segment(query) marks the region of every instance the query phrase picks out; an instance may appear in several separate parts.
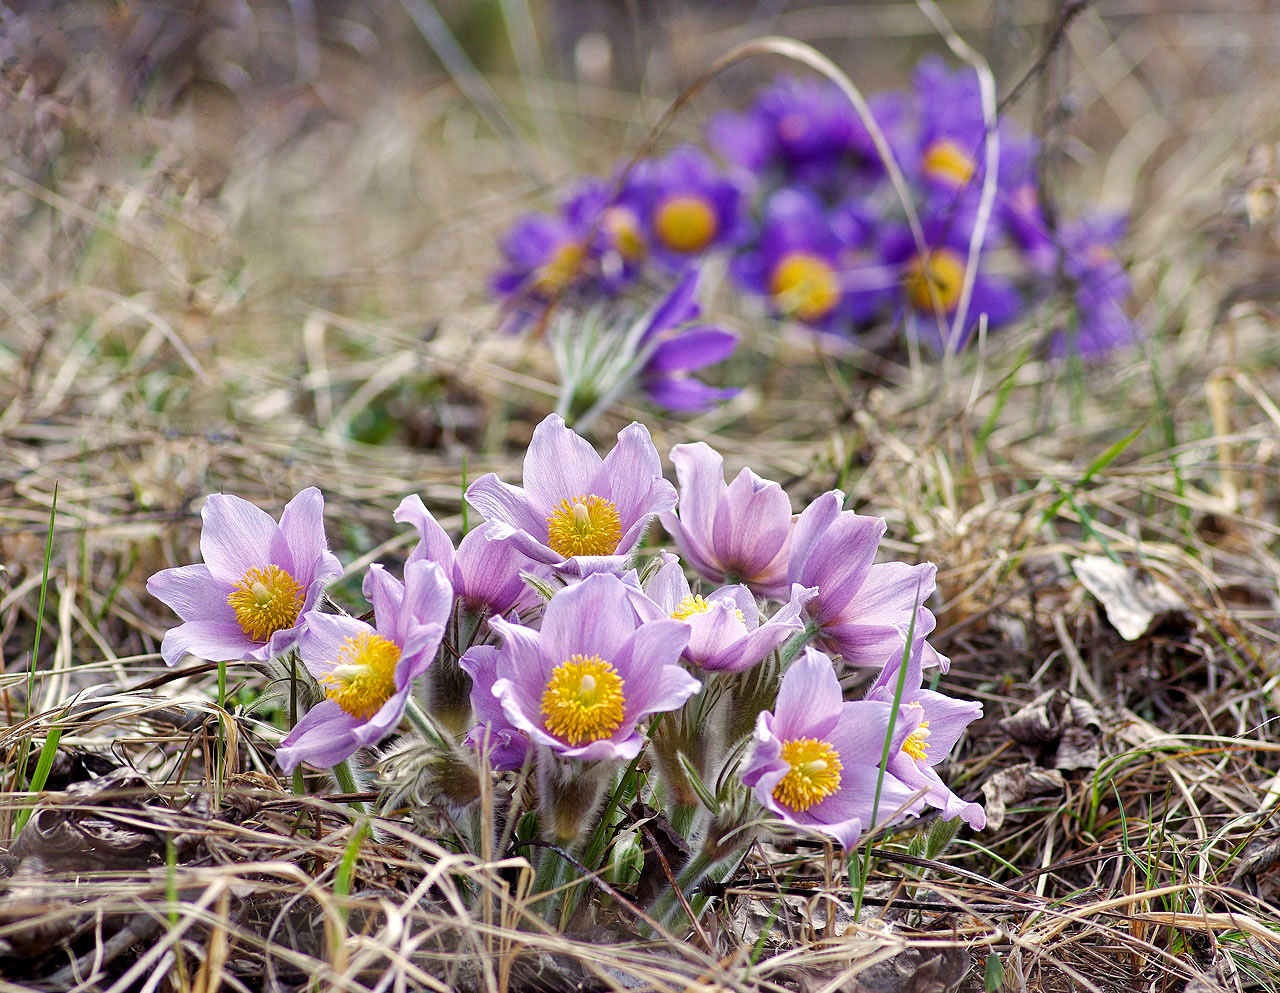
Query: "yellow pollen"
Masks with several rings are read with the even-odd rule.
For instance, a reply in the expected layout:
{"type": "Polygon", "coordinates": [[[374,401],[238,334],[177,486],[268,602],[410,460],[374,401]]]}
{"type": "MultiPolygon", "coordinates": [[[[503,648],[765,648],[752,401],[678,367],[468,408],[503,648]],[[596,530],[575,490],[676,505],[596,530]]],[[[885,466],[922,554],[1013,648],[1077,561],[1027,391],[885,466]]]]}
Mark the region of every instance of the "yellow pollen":
{"type": "Polygon", "coordinates": [[[828,262],[810,253],[795,251],[785,255],[773,270],[770,281],[770,292],[779,311],[807,322],[817,321],[828,315],[839,302],[841,294],[836,272],[828,262]]]}
{"type": "Polygon", "coordinates": [[[603,211],[601,226],[609,235],[615,248],[623,258],[634,261],[644,257],[647,248],[635,214],[628,208],[614,205],[603,211]]]}
{"type": "Polygon", "coordinates": [[[623,681],[612,664],[598,657],[575,654],[554,669],[542,698],[540,711],[545,719],[545,730],[572,746],[608,737],[622,725],[625,707],[623,681]]]}
{"type": "Polygon", "coordinates": [[[912,306],[921,311],[933,312],[935,306],[932,288],[944,313],[951,313],[958,303],[964,280],[965,260],[959,253],[947,248],[940,248],[932,251],[923,262],[917,255],[909,265],[905,281],[906,291],[912,306]]]}
{"type": "Polygon", "coordinates": [[[376,634],[362,632],[355,637],[344,639],[337,663],[330,673],[320,678],[321,683],[330,684],[326,690],[328,698],[334,700],[347,714],[362,720],[370,719],[396,693],[395,672],[401,653],[400,647],[388,639],[376,634]]]}
{"type": "Polygon", "coordinates": [[[548,528],[547,546],[566,558],[581,555],[608,555],[615,551],[622,536],[620,518],[613,501],[593,495],[585,495],[563,500],[546,521],[548,528]]]}
{"type": "Polygon", "coordinates": [[[774,800],[795,811],[802,812],[835,793],[840,787],[842,766],[838,753],[829,742],[808,738],[788,740],[782,744],[781,757],[791,768],[773,790],[774,800]]]}
{"type": "Polygon", "coordinates": [[[544,294],[552,294],[567,287],[579,273],[584,255],[583,246],[576,242],[568,242],[556,248],[550,259],[535,271],[533,285],[536,290],[544,294]]]}
{"type": "Polygon", "coordinates": [[[911,734],[903,743],[901,751],[917,761],[927,761],[930,746],[927,740],[930,735],[928,721],[922,721],[916,731],[911,734]]]}
{"type": "Polygon", "coordinates": [[[654,214],[654,231],[667,248],[675,252],[690,253],[700,251],[710,243],[717,233],[718,220],[712,205],[700,196],[685,195],[667,198],[654,214]]]}
{"type": "MultiPolygon", "coordinates": [[[[674,620],[686,620],[695,613],[705,613],[711,608],[712,602],[707,601],[700,595],[689,594],[685,596],[670,616],[674,620]]],[[[735,614],[740,623],[745,626],[745,617],[740,609],[735,609],[735,614]]]]}
{"type": "Polygon", "coordinates": [[[926,174],[933,179],[958,189],[968,184],[975,172],[975,164],[972,158],[954,142],[946,138],[939,138],[932,142],[925,151],[923,158],[923,167],[926,174]]]}
{"type": "Polygon", "coordinates": [[[266,642],[274,632],[293,628],[304,602],[304,588],[287,572],[273,564],[262,569],[250,568],[227,597],[227,603],[233,610],[242,630],[249,639],[256,642],[266,642]]]}

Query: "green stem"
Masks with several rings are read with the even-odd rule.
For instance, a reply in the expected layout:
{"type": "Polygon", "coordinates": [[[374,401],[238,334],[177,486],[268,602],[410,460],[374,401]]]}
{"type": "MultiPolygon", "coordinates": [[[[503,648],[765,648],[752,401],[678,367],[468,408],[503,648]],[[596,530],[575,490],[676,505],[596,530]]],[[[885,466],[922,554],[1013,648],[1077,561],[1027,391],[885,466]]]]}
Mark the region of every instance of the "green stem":
{"type": "MultiPolygon", "coordinates": [[[[340,792],[350,794],[362,792],[364,785],[361,781],[357,771],[353,768],[348,759],[344,759],[332,767],[331,772],[340,792]]],[[[359,801],[351,801],[349,806],[359,814],[366,814],[365,804],[359,801]]]]}
{"type": "Polygon", "coordinates": [[[451,750],[449,744],[431,719],[413,696],[408,696],[405,713],[410,722],[419,733],[432,744],[444,751],[451,750]]]}

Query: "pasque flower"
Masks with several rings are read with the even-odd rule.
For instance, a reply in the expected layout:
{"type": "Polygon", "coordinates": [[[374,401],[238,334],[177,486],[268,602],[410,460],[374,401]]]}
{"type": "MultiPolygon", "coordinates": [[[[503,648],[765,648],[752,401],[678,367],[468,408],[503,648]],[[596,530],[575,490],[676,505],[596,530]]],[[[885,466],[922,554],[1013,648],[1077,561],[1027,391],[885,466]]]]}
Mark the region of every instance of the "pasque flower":
{"type": "Polygon", "coordinates": [[[1064,225],[1060,234],[1062,271],[1072,285],[1075,309],[1074,326],[1057,330],[1050,342],[1050,353],[1058,357],[1073,349],[1086,359],[1100,357],[1115,349],[1133,344],[1139,337],[1139,325],[1127,314],[1126,305],[1131,292],[1130,280],[1116,253],[1115,246],[1124,233],[1126,219],[1121,215],[1102,214],[1077,220],[1064,225]]]}
{"type": "MultiPolygon", "coordinates": [[[[544,746],[563,757],[585,761],[631,760],[644,744],[637,724],[646,715],[676,710],[702,687],[678,662],[689,637],[689,627],[675,620],[641,621],[632,606],[633,591],[616,576],[598,572],[559,592],[547,605],[538,631],[494,617],[489,622],[503,642],[496,652],[486,646],[471,649],[464,658],[464,667],[472,674],[477,693],[484,692],[487,670],[496,676],[489,691],[500,703],[508,728],[496,723],[494,730],[500,735],[517,728],[535,745],[544,746]]],[[[484,720],[487,701],[473,699],[473,707],[484,720]]]]}
{"type": "Polygon", "coordinates": [[[753,788],[757,802],[789,824],[810,828],[832,836],[845,848],[854,847],[863,829],[885,821],[912,798],[915,791],[890,774],[883,775],[877,809],[876,793],[879,765],[889,727],[892,704],[870,700],[845,702],[830,658],[814,649],[806,649],[783,676],[774,710],[759,714],[750,751],[740,774],[744,784],[753,788]]]}
{"type": "Polygon", "coordinates": [[[202,509],[201,563],[162,570],[148,580],[147,589],[181,616],[183,623],[165,633],[160,654],[170,667],[189,654],[212,661],[265,661],[292,648],[299,620],[316,606],[324,587],[343,572],[328,546],[323,527],[323,499],[319,490],[309,486],[288,502],[278,524],[262,510],[237,496],[211,494],[202,509]]]}
{"type": "Polygon", "coordinates": [[[778,483],[766,480],[744,467],[729,485],[724,482],[723,458],[704,442],[675,446],[671,452],[680,488],[678,513],[666,512],[660,516],[664,527],[674,538],[683,559],[704,578],[721,583],[742,583],[760,596],[779,599],[789,596],[788,557],[792,518],[789,498],[778,483]]]}
{"type": "Polygon", "coordinates": [[[640,385],[651,402],[671,410],[682,411],[703,411],[736,395],[740,389],[712,387],[692,376],[692,372],[723,361],[733,353],[738,341],[738,336],[724,327],[700,322],[702,311],[695,297],[700,271],[692,270],[683,275],[646,321],[636,347],[638,353],[645,356],[640,375],[640,385]]]}
{"type": "MultiPolygon", "coordinates": [[[[936,625],[932,613],[922,605],[933,592],[936,567],[931,562],[913,566],[898,562],[874,564],[879,542],[886,529],[884,520],[841,510],[843,495],[837,490],[820,495],[798,517],[790,545],[789,578],[803,587],[816,587],[819,593],[806,604],[809,615],[818,626],[816,643],[853,666],[880,666],[893,651],[903,651],[908,633],[922,642],[936,625]]],[[[922,648],[925,664],[946,666],[947,660],[926,643],[922,648]]]]}
{"type": "Polygon", "coordinates": [[[944,818],[962,817],[974,830],[985,826],[985,813],[979,804],[963,801],[943,783],[933,767],[948,756],[967,725],[982,716],[983,709],[981,703],[961,701],[922,687],[923,642],[918,642],[904,663],[902,651],[891,656],[865,696],[866,700],[892,704],[900,681],[903,688],[893,747],[887,771],[913,791],[924,791],[921,799],[929,805],[940,809],[944,818]]]}
{"type": "Polygon", "coordinates": [[[414,680],[430,666],[441,640],[452,603],[452,589],[442,569],[433,562],[419,561],[406,565],[403,585],[378,564],[371,566],[362,588],[374,608],[375,626],[349,616],[315,612],[307,616],[298,637],[298,652],[305,666],[326,690],[327,699],[311,709],[284,739],[276,754],[278,764],[288,772],[302,760],[321,767],[332,767],[363,746],[373,745],[394,731],[401,721],[414,680]]]}
{"type": "Polygon", "coordinates": [[[645,229],[645,238],[652,245],[654,256],[670,268],[680,270],[699,254],[714,246],[732,245],[741,236],[744,222],[745,197],[741,185],[721,170],[707,154],[694,146],[680,146],[661,158],[640,163],[632,173],[625,196],[628,202],[637,204],[645,229]]]}
{"type": "Polygon", "coordinates": [[[524,460],[523,488],[504,483],[492,472],[476,480],[467,490],[466,498],[488,521],[484,534],[491,539],[509,539],[516,548],[536,561],[556,565],[575,557],[617,557],[620,561],[637,547],[652,517],[675,506],[675,488],[663,478],[660,460],[646,427],[634,422],[619,433],[617,446],[602,460],[587,441],[568,428],[562,418],[553,413],[536,427],[524,460]]]}
{"type": "Polygon", "coordinates": [[[804,624],[801,618],[804,604],[816,591],[793,587],[790,600],[762,623],[756,599],[747,587],[741,585],[723,586],[707,595],[693,594],[680,562],[675,557],[659,569],[646,586],[645,594],[657,608],[654,617],[668,617],[685,622],[690,628],[689,642],[683,654],[684,659],[703,669],[741,671],[759,663],[804,624]]]}

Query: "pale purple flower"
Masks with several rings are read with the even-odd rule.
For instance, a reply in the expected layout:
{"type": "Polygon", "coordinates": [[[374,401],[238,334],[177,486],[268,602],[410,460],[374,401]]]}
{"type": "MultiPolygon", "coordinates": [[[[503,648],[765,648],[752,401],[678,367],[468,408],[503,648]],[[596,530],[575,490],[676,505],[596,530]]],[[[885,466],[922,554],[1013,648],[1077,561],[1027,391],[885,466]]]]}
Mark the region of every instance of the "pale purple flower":
{"type": "Polygon", "coordinates": [[[519,769],[525,764],[532,750],[532,744],[528,736],[508,719],[500,701],[493,693],[493,687],[498,677],[499,650],[493,645],[472,646],[459,661],[460,666],[472,679],[471,703],[477,723],[466,736],[465,743],[478,751],[487,747],[490,766],[497,771],[511,771],[519,769]]]}
{"type": "MultiPolygon", "coordinates": [[[[689,628],[677,620],[640,621],[631,602],[636,593],[613,574],[595,573],[558,593],[547,605],[538,631],[494,617],[488,622],[503,642],[494,655],[480,647],[471,649],[462,661],[479,689],[491,664],[495,678],[490,693],[499,700],[507,725],[524,733],[534,745],[547,747],[564,757],[585,761],[612,760],[630,761],[645,743],[637,725],[646,715],[676,710],[702,687],[678,662],[689,636],[689,628]]],[[[488,704],[473,695],[473,707],[483,718],[488,704]]],[[[509,730],[496,722],[492,725],[499,734],[509,730]]]]}
{"type": "Polygon", "coordinates": [[[832,836],[846,849],[854,848],[863,829],[883,822],[913,800],[914,790],[891,775],[884,774],[877,809],[876,786],[893,704],[869,700],[845,703],[831,660],[820,652],[808,648],[784,674],[773,712],[764,711],[758,717],[751,747],[740,776],[745,784],[753,789],[758,803],[790,825],[810,828],[832,836]]]}
{"type": "Polygon", "coordinates": [[[661,514],[662,525],[673,536],[684,560],[703,577],[721,583],[741,583],[759,595],[775,599],[787,598],[792,586],[787,574],[789,542],[793,521],[789,499],[778,483],[763,479],[748,468],[743,468],[730,485],[724,482],[722,457],[704,442],[677,446],[670,452],[680,486],[679,512],[661,514]]]}
{"type": "Polygon", "coordinates": [[[400,723],[415,679],[429,667],[438,649],[452,603],[452,589],[442,569],[433,562],[420,561],[406,565],[403,585],[377,564],[370,567],[363,584],[363,591],[374,607],[375,626],[349,616],[315,612],[307,616],[298,636],[298,652],[305,666],[327,691],[328,698],[311,709],[285,738],[276,753],[277,763],[287,772],[303,761],[319,767],[332,767],[363,746],[373,745],[396,730],[400,723]]]}
{"type": "Polygon", "coordinates": [[[488,521],[484,534],[491,539],[510,539],[515,548],[536,561],[557,566],[574,557],[611,557],[619,567],[640,542],[652,517],[675,506],[675,488],[663,478],[660,461],[647,428],[635,421],[618,434],[618,445],[602,460],[587,441],[572,431],[558,415],[551,414],[536,427],[524,460],[523,488],[502,482],[492,472],[478,479],[467,489],[466,498],[488,521]]]}
{"type": "Polygon", "coordinates": [[[323,522],[323,497],[316,487],[301,490],[285,507],[278,524],[268,514],[242,498],[221,494],[210,495],[202,510],[201,563],[161,570],[146,583],[149,592],[172,608],[184,622],[165,633],[160,654],[167,665],[173,666],[187,654],[213,661],[265,661],[292,648],[301,618],[315,608],[325,586],[342,573],[341,565],[328,548],[323,522]]]}
{"type": "MultiPolygon", "coordinates": [[[[937,624],[931,612],[921,605],[934,592],[936,568],[931,562],[912,566],[898,562],[873,564],[886,525],[882,519],[840,510],[844,496],[838,491],[830,491],[816,498],[797,520],[790,547],[789,577],[804,587],[818,587],[818,593],[806,606],[811,619],[819,626],[816,644],[854,666],[879,666],[895,650],[902,652],[909,630],[914,639],[924,640],[937,624]]],[[[947,666],[947,660],[926,644],[923,649],[925,664],[947,666]]]]}
{"type": "Polygon", "coordinates": [[[680,562],[673,558],[656,572],[646,588],[646,595],[658,609],[655,616],[668,617],[683,621],[690,628],[690,639],[682,657],[705,670],[741,671],[759,663],[803,626],[802,614],[804,603],[817,592],[793,586],[791,599],[762,624],[756,599],[744,585],[724,586],[704,596],[693,594],[680,562]]]}
{"type": "Polygon", "coordinates": [[[531,595],[520,574],[534,564],[508,540],[494,540],[486,537],[481,528],[473,529],[460,542],[456,550],[451,540],[417,494],[404,497],[392,516],[397,523],[409,523],[417,530],[420,540],[407,559],[408,564],[423,559],[438,563],[450,578],[455,597],[466,611],[505,614],[531,595]]]}
{"type": "Polygon", "coordinates": [[[921,662],[923,643],[917,642],[906,663],[906,674],[901,673],[903,660],[901,651],[890,658],[866,695],[866,700],[892,704],[900,677],[903,683],[899,714],[896,724],[894,749],[887,768],[892,775],[913,790],[924,791],[922,798],[924,802],[941,810],[944,818],[962,817],[976,831],[985,827],[985,813],[979,804],[964,801],[944,784],[933,767],[948,756],[967,725],[981,717],[983,710],[981,703],[957,700],[931,690],[922,689],[923,673],[921,662]]]}

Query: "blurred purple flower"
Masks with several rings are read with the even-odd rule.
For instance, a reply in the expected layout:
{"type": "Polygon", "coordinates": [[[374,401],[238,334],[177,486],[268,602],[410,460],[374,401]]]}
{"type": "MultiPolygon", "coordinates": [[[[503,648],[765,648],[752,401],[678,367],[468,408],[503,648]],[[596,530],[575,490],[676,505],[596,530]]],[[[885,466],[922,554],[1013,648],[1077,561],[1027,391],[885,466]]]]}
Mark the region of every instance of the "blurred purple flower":
{"type": "Polygon", "coordinates": [[[237,496],[211,494],[202,510],[201,554],[205,562],[160,571],[147,580],[148,592],[170,606],[184,622],[164,635],[161,652],[166,665],[173,666],[187,654],[213,661],[266,661],[293,647],[300,619],[315,607],[325,586],[343,573],[337,558],[329,551],[323,524],[323,498],[319,490],[311,486],[295,496],[285,507],[278,524],[262,510],[237,496]]]}
{"type": "Polygon", "coordinates": [[[618,434],[618,444],[603,461],[587,441],[569,429],[559,415],[551,414],[536,427],[524,460],[523,488],[502,482],[492,472],[471,483],[465,497],[488,521],[484,534],[489,539],[510,539],[515,548],[536,561],[556,566],[576,556],[611,557],[619,568],[636,547],[654,516],[675,506],[675,488],[662,477],[661,463],[646,426],[634,422],[618,434]]]}
{"type": "Polygon", "coordinates": [[[398,728],[414,681],[433,661],[452,605],[452,591],[444,572],[436,563],[421,561],[406,565],[404,585],[376,564],[370,567],[363,584],[364,595],[374,605],[375,627],[350,616],[313,612],[307,616],[298,636],[298,652],[305,666],[327,689],[328,698],[311,709],[284,739],[276,754],[277,762],[287,772],[303,761],[319,767],[332,767],[363,746],[375,744],[398,728]]]}
{"type": "Polygon", "coordinates": [[[722,457],[704,442],[675,446],[670,453],[680,486],[679,511],[661,514],[662,526],[673,536],[684,560],[703,577],[718,583],[742,583],[759,595],[779,600],[788,596],[791,588],[788,571],[789,543],[793,522],[789,498],[778,483],[763,479],[745,466],[729,485],[724,482],[722,457]]]}
{"type": "Polygon", "coordinates": [[[961,817],[975,830],[985,826],[985,813],[980,805],[963,801],[943,783],[933,767],[948,756],[967,725],[981,717],[983,709],[981,703],[960,701],[930,690],[922,689],[923,673],[921,662],[923,642],[918,642],[906,663],[906,674],[901,673],[903,659],[901,651],[890,658],[866,695],[865,700],[892,704],[900,678],[903,682],[899,714],[895,727],[895,745],[887,769],[897,779],[913,790],[924,791],[921,799],[929,805],[939,808],[945,818],[961,817]]]}
{"type": "Polygon", "coordinates": [[[1115,252],[1115,245],[1124,234],[1126,219],[1120,215],[1098,215],[1064,225],[1060,235],[1063,271],[1073,285],[1076,320],[1074,328],[1057,330],[1050,342],[1050,354],[1058,358],[1072,350],[1087,358],[1100,358],[1115,349],[1131,345],[1140,338],[1140,328],[1125,310],[1131,291],[1130,279],[1115,252]]]}
{"type": "Polygon", "coordinates": [[[658,608],[653,617],[668,617],[682,621],[690,627],[690,639],[682,657],[700,668],[712,670],[742,671],[759,663],[804,625],[801,617],[804,604],[816,592],[793,586],[790,600],[762,623],[755,598],[744,585],[724,586],[703,597],[693,594],[680,562],[674,558],[656,572],[646,587],[645,594],[658,608]]]}
{"type": "Polygon", "coordinates": [[[663,158],[640,163],[629,178],[624,196],[627,203],[634,203],[645,226],[645,237],[652,246],[654,257],[670,268],[680,271],[693,259],[709,248],[731,246],[739,240],[744,230],[745,195],[740,185],[717,167],[711,158],[695,146],[679,146],[663,158]]]}
{"type": "Polygon", "coordinates": [[[677,411],[699,411],[706,410],[737,395],[740,389],[711,387],[689,374],[725,360],[732,354],[738,343],[737,335],[719,325],[696,323],[702,314],[695,295],[700,271],[694,270],[685,273],[648,319],[639,340],[638,351],[649,353],[640,375],[640,386],[653,404],[677,411]]]}
{"type": "Polygon", "coordinates": [[[854,848],[863,829],[885,821],[912,798],[914,790],[888,773],[883,776],[877,810],[876,791],[880,763],[893,704],[869,700],[845,703],[831,660],[820,652],[808,648],[784,674],[773,712],[763,711],[758,718],[750,752],[740,773],[744,784],[753,788],[758,803],[790,825],[809,828],[828,834],[846,849],[854,848]]]}
{"type": "MultiPolygon", "coordinates": [[[[677,663],[689,637],[689,627],[675,620],[640,621],[633,607],[634,592],[615,575],[595,573],[559,592],[547,605],[538,631],[494,617],[489,622],[503,642],[496,652],[473,647],[462,660],[475,681],[472,706],[480,716],[489,713],[487,701],[476,700],[491,670],[496,676],[490,692],[500,702],[507,725],[523,733],[533,744],[547,747],[563,757],[585,761],[612,760],[630,761],[645,743],[636,725],[646,715],[675,710],[701,689],[701,684],[677,663]]],[[[494,724],[499,737],[509,729],[494,724]]]]}
{"type": "MultiPolygon", "coordinates": [[[[816,498],[797,518],[789,553],[789,580],[818,592],[805,609],[819,628],[815,643],[854,666],[880,666],[893,651],[902,652],[909,630],[914,640],[924,641],[937,624],[931,612],[922,605],[933,591],[936,568],[931,562],[912,566],[898,562],[872,564],[886,527],[884,520],[840,510],[844,498],[839,491],[830,491],[816,498]]],[[[922,649],[926,665],[947,665],[947,660],[926,643],[922,649]]]]}

